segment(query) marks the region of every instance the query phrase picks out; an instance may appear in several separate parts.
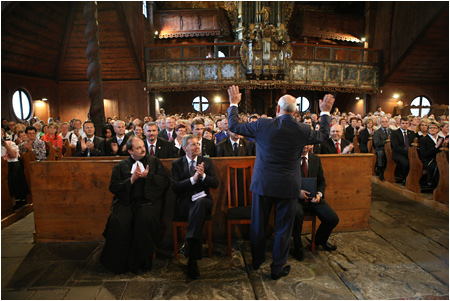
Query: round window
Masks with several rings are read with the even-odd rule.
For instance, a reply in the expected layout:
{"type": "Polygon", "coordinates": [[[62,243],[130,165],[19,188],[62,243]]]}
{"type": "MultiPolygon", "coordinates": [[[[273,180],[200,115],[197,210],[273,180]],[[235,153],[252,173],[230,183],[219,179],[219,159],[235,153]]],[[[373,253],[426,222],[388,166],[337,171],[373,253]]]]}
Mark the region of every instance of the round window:
{"type": "Polygon", "coordinates": [[[193,109],[199,112],[203,112],[207,110],[209,106],[209,102],[207,98],[202,96],[200,102],[200,97],[199,96],[195,97],[192,103],[193,109]]]}
{"type": "Polygon", "coordinates": [[[298,97],[296,100],[299,113],[300,112],[306,112],[310,107],[310,101],[305,97],[298,97]]]}
{"type": "Polygon", "coordinates": [[[30,119],[32,111],[32,103],[30,98],[28,94],[22,89],[18,89],[13,95],[12,100],[12,104],[14,113],[18,119],[22,120],[26,120],[30,119]]]}
{"type": "Polygon", "coordinates": [[[423,96],[418,96],[412,100],[410,105],[411,107],[410,111],[412,115],[422,117],[430,112],[430,108],[431,104],[430,100],[427,97],[423,96]]]}

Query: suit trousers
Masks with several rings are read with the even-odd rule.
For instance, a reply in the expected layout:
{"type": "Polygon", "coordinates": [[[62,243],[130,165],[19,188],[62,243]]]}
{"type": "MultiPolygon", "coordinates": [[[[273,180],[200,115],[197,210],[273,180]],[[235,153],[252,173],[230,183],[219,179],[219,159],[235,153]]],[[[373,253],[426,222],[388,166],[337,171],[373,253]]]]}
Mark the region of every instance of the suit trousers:
{"type": "Polygon", "coordinates": [[[402,175],[402,178],[405,180],[409,172],[410,165],[409,163],[409,159],[408,157],[401,154],[397,154],[393,156],[393,159],[396,164],[400,166],[402,175]]]}
{"type": "Polygon", "coordinates": [[[186,231],[185,240],[188,240],[191,244],[191,246],[189,254],[189,258],[194,259],[201,259],[202,257],[203,226],[207,216],[211,214],[213,206],[213,201],[209,198],[200,198],[193,202],[190,202],[189,206],[186,205],[184,215],[188,217],[188,225],[186,231]]]}
{"type": "Polygon", "coordinates": [[[303,222],[305,213],[315,213],[321,222],[319,227],[316,232],[316,245],[323,244],[327,242],[332,230],[336,227],[339,222],[339,218],[335,211],[333,210],[325,200],[321,199],[319,203],[312,203],[310,202],[306,203],[302,200],[299,200],[299,204],[296,211],[293,234],[294,247],[297,249],[302,247],[301,235],[303,222]]]}
{"type": "Polygon", "coordinates": [[[271,197],[253,194],[250,233],[251,246],[253,266],[259,266],[266,260],[266,230],[272,206],[274,206],[274,224],[275,236],[273,246],[273,261],[271,265],[271,269],[272,273],[280,273],[287,261],[294,221],[297,204],[297,198],[283,198],[271,197]]]}

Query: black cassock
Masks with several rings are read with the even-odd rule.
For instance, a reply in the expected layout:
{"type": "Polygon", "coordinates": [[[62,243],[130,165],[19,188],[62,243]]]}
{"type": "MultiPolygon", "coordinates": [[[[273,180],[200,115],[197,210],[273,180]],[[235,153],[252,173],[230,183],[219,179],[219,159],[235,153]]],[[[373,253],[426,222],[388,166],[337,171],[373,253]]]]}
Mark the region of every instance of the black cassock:
{"type": "Polygon", "coordinates": [[[149,164],[149,172],[146,178],[140,178],[131,185],[131,170],[135,160],[130,157],[118,163],[113,169],[109,189],[114,195],[110,214],[103,234],[106,240],[100,259],[101,263],[114,273],[121,273],[129,271],[137,272],[141,268],[145,269],[151,262],[155,247],[155,243],[160,239],[161,227],[160,222],[165,192],[169,182],[169,178],[158,158],[148,155],[140,160],[145,167],[149,164]]]}

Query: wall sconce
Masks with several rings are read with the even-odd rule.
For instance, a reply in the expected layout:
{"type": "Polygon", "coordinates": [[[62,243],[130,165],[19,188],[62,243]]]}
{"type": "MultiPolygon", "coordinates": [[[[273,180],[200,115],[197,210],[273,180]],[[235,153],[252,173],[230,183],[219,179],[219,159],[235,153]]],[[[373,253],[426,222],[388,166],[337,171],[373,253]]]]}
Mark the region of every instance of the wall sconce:
{"type": "Polygon", "coordinates": [[[154,35],[157,36],[159,32],[157,30],[156,32],[155,30],[154,35]]]}
{"type": "Polygon", "coordinates": [[[359,100],[360,100],[360,97],[357,97],[354,99],[359,100]]]}
{"type": "Polygon", "coordinates": [[[162,102],[164,100],[162,99],[164,98],[161,97],[157,98],[158,103],[159,102],[162,102]]]}
{"type": "Polygon", "coordinates": [[[44,102],[49,101],[47,100],[49,99],[45,98],[40,99],[44,102]]]}
{"type": "Polygon", "coordinates": [[[399,95],[398,94],[394,94],[393,97],[394,99],[398,99],[399,97],[399,95]]]}
{"type": "Polygon", "coordinates": [[[365,37],[362,37],[361,40],[363,42],[367,41],[366,40],[365,37]]]}
{"type": "Polygon", "coordinates": [[[218,95],[216,98],[215,96],[215,102],[218,103],[222,100],[221,99],[218,95]]]}

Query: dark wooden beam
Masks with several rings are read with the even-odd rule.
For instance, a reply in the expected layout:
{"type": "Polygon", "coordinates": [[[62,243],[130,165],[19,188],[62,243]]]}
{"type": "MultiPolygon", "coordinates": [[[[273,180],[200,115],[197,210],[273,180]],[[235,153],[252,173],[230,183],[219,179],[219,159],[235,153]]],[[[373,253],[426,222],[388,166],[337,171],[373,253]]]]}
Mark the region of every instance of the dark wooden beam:
{"type": "Polygon", "coordinates": [[[67,49],[68,41],[69,37],[70,38],[73,27],[75,5],[79,3],[76,2],[72,2],[69,4],[69,8],[65,27],[65,31],[63,37],[60,50],[59,52],[58,61],[55,72],[56,74],[56,80],[58,81],[60,78],[61,70],[61,66],[64,60],[67,49]]]}
{"type": "Polygon", "coordinates": [[[127,23],[125,13],[124,11],[122,2],[116,2],[116,5],[117,11],[122,28],[123,32],[125,35],[127,41],[128,47],[131,50],[133,57],[135,65],[139,73],[139,77],[140,77],[143,82],[144,80],[144,74],[141,67],[140,62],[136,53],[135,48],[133,41],[131,37],[130,30],[127,23]]]}

